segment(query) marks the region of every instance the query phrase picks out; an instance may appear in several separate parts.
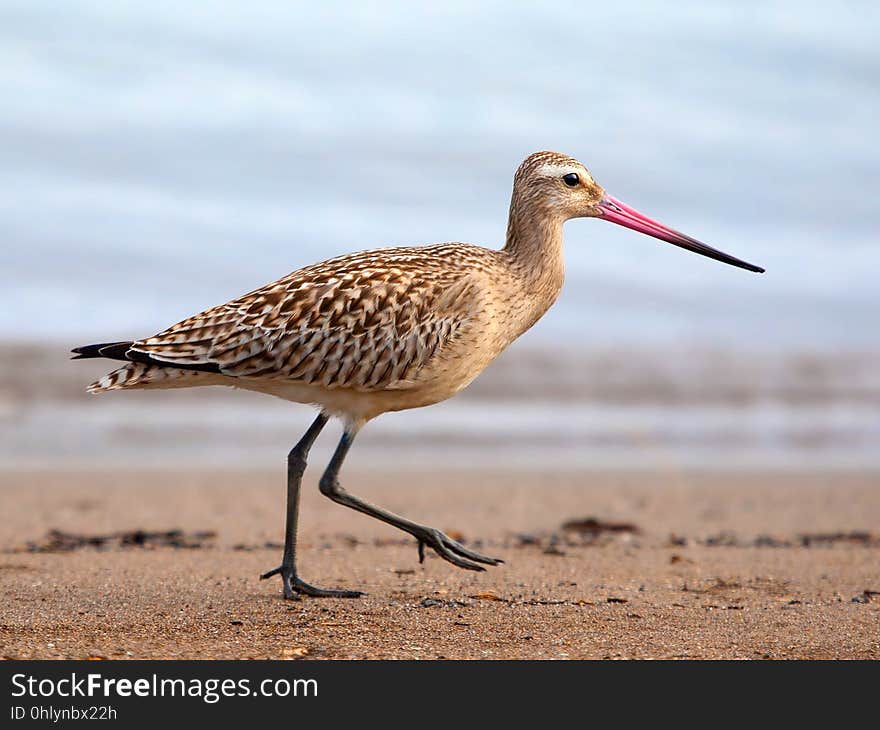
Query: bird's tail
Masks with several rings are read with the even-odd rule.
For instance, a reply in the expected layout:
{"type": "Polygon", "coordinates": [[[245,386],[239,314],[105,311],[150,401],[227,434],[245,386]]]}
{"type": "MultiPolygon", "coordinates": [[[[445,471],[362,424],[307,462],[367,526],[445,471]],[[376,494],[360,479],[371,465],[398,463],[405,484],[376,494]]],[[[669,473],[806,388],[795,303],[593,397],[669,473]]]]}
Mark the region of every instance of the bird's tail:
{"type": "Polygon", "coordinates": [[[95,394],[107,391],[136,388],[140,389],[149,388],[164,389],[219,384],[219,376],[211,373],[170,367],[164,367],[137,362],[130,362],[107,374],[87,387],[87,392],[95,394]]]}
{"type": "Polygon", "coordinates": [[[132,341],[110,343],[102,343],[73,348],[73,359],[104,358],[114,360],[126,361],[126,364],[89,385],[86,390],[91,393],[132,388],[173,388],[217,384],[220,380],[214,369],[203,370],[187,365],[175,367],[153,362],[132,361],[137,354],[131,351],[132,341]]]}
{"type": "MultiPolygon", "coordinates": [[[[90,393],[97,393],[106,391],[123,389],[129,387],[136,387],[143,382],[149,382],[152,378],[149,372],[151,369],[160,370],[162,369],[139,363],[129,363],[113,371],[87,386],[86,390],[90,393]]],[[[90,357],[88,354],[83,357],[90,357]]]]}

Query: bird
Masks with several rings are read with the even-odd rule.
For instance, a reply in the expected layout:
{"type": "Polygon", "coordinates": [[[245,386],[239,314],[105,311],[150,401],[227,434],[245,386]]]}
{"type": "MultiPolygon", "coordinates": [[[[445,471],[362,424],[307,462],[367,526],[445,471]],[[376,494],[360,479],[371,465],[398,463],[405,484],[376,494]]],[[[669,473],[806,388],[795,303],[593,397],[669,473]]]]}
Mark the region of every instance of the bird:
{"type": "Polygon", "coordinates": [[[540,151],[527,156],[515,173],[504,247],[496,249],[458,242],[422,246],[380,248],[336,257],[300,269],[255,290],[190,317],[144,339],[94,344],[73,349],[74,359],[103,358],[125,363],[86,388],[91,393],[128,389],[178,388],[221,385],[254,391],[318,408],[318,415],[288,454],[285,535],[281,564],[259,577],[281,576],[284,598],[300,601],[302,596],[352,598],[364,595],[361,591],[318,587],[301,579],[297,566],[297,539],[300,489],[311,446],[331,417],[343,421],[343,433],[319,482],[320,492],[335,502],[394,526],[415,538],[420,562],[429,548],[456,567],[479,572],[504,560],[479,553],[439,530],[389,512],[350,493],[340,483],[340,470],[360,429],[380,414],[431,405],[448,399],[467,387],[503,350],[538,321],[556,301],[564,284],[563,223],[574,218],[594,218],[618,224],[721,262],[760,274],[764,269],[716,249],[652,219],[606,193],[580,161],[558,152],[540,151]]]}

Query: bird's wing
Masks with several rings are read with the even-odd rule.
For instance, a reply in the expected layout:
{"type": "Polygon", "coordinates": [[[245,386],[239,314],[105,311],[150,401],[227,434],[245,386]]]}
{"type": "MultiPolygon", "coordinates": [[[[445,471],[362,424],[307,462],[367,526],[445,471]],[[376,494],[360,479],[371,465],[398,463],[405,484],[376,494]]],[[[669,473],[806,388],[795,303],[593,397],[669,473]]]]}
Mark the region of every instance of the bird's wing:
{"type": "Polygon", "coordinates": [[[197,314],[150,338],[132,343],[128,357],[159,365],[207,370],[234,377],[262,377],[366,391],[411,388],[420,369],[442,352],[468,322],[476,285],[466,272],[450,272],[447,267],[427,266],[427,271],[407,260],[397,261],[387,253],[382,258],[355,255],[305,268],[234,300],[197,314]]]}

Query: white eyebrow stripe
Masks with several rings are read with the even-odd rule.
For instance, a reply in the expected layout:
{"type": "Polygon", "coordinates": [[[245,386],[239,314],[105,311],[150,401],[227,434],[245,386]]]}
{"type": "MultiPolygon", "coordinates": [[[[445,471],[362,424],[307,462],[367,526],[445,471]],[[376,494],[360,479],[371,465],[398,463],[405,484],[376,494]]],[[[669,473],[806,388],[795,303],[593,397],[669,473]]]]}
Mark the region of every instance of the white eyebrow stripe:
{"type": "Polygon", "coordinates": [[[580,166],[572,164],[563,164],[545,163],[536,169],[536,174],[540,176],[562,176],[566,174],[573,173],[577,174],[583,178],[588,182],[593,182],[592,177],[580,166]]]}

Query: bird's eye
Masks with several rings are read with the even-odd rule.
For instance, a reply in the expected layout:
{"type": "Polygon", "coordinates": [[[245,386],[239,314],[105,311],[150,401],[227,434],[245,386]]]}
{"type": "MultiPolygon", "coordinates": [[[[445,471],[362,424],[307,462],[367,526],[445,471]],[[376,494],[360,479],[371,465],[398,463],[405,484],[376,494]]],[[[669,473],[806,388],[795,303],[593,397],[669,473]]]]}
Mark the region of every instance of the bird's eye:
{"type": "Polygon", "coordinates": [[[570,187],[574,187],[578,185],[580,181],[578,174],[574,173],[568,173],[562,177],[565,184],[570,187]]]}

